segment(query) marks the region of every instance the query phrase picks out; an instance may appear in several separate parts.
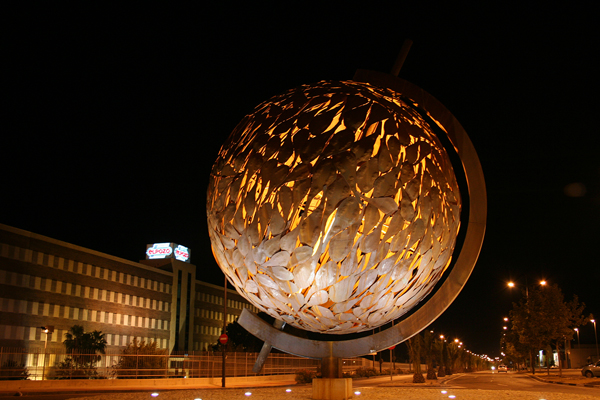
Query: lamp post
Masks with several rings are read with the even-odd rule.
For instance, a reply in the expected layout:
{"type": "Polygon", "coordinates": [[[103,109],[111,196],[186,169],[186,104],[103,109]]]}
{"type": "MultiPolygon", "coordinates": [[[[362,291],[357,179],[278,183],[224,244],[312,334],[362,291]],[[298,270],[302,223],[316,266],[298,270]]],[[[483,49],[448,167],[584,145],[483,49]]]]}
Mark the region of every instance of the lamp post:
{"type": "Polygon", "coordinates": [[[595,337],[596,342],[597,358],[598,359],[600,360],[600,353],[598,349],[598,340],[596,327],[596,323],[595,319],[591,319],[591,321],[594,325],[595,337]]]}
{"type": "MultiPolygon", "coordinates": [[[[525,291],[527,302],[527,312],[529,315],[529,301],[528,286],[527,277],[524,279],[526,280],[525,287],[525,291]]],[[[530,365],[532,369],[533,373],[535,373],[534,366],[534,360],[533,355],[530,351],[530,365]]],[[[508,287],[511,288],[515,287],[516,285],[513,281],[509,281],[507,284],[508,287]]],[[[547,280],[542,280],[538,282],[540,286],[544,286],[547,284],[547,280]]]]}
{"type": "Polygon", "coordinates": [[[445,337],[443,334],[439,336],[440,342],[440,366],[438,372],[438,376],[446,376],[447,372],[445,366],[444,353],[444,349],[445,337]],[[441,372],[442,374],[439,373],[441,372]]]}
{"type": "Polygon", "coordinates": [[[39,328],[43,330],[41,331],[46,334],[44,350],[43,371],[42,376],[42,380],[46,379],[45,378],[45,369],[47,357],[47,347],[48,339],[49,335],[53,333],[54,329],[54,326],[45,326],[39,328]]]}
{"type": "MultiPolygon", "coordinates": [[[[506,285],[510,288],[514,288],[516,285],[513,281],[509,281],[506,285]]],[[[528,288],[527,277],[525,286],[526,296],[527,300],[529,298],[528,293],[528,288]]],[[[546,280],[543,280],[539,281],[539,286],[543,286],[547,285],[547,281],[546,280]]]]}
{"type": "Polygon", "coordinates": [[[578,348],[580,348],[580,343],[579,330],[578,328],[574,328],[574,330],[575,330],[577,334],[578,344],[578,348]]]}

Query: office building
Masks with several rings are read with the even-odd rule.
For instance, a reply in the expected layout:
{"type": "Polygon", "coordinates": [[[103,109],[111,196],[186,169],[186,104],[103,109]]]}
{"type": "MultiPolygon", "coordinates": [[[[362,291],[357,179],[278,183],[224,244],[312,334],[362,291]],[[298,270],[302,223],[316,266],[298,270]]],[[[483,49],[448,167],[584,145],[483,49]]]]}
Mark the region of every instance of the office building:
{"type": "MultiPolygon", "coordinates": [[[[141,340],[157,342],[158,347],[173,352],[189,352],[205,350],[217,341],[223,325],[224,292],[222,287],[197,280],[196,266],[189,262],[189,250],[184,247],[165,243],[148,246],[147,253],[164,253],[167,245],[171,245],[171,257],[146,259],[139,262],[130,261],[12,227],[0,224],[0,347],[22,348],[27,349],[44,347],[47,338],[41,327],[53,326],[53,332],[48,334],[48,351],[64,349],[62,342],[68,329],[74,325],[82,325],[87,333],[96,329],[104,333],[108,343],[106,351],[116,351],[131,342],[135,336],[141,340]],[[177,252],[185,255],[186,249],[188,258],[175,257],[177,252]]],[[[234,290],[227,290],[227,322],[233,322],[245,307],[258,311],[234,290]]]]}

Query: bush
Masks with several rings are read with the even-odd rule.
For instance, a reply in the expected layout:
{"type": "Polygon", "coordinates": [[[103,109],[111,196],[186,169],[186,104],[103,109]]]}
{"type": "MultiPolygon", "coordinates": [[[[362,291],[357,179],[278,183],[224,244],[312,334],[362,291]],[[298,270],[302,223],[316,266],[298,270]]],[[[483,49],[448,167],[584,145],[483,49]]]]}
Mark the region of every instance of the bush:
{"type": "Polygon", "coordinates": [[[122,352],[119,362],[112,367],[112,375],[121,378],[127,378],[131,377],[138,378],[152,378],[164,376],[167,366],[168,353],[167,350],[158,348],[156,341],[149,342],[139,341],[136,337],[122,352]]]}
{"type": "Polygon", "coordinates": [[[297,371],[296,372],[295,381],[298,383],[312,383],[312,380],[317,376],[316,372],[307,370],[299,370],[297,371]]]}
{"type": "Polygon", "coordinates": [[[355,376],[360,377],[365,377],[378,376],[379,372],[374,368],[366,368],[360,367],[355,371],[355,376]]]}
{"type": "Polygon", "coordinates": [[[95,367],[91,367],[79,364],[72,357],[67,357],[62,361],[57,363],[55,371],[55,379],[99,379],[103,378],[98,373],[95,367]]]}
{"type": "Polygon", "coordinates": [[[402,369],[397,368],[390,371],[389,369],[384,369],[381,375],[390,375],[390,373],[394,375],[401,375],[405,373],[402,369]]]}
{"type": "Polygon", "coordinates": [[[29,374],[28,369],[23,365],[18,363],[14,360],[9,360],[0,367],[0,380],[25,380],[29,379],[29,374]]]}

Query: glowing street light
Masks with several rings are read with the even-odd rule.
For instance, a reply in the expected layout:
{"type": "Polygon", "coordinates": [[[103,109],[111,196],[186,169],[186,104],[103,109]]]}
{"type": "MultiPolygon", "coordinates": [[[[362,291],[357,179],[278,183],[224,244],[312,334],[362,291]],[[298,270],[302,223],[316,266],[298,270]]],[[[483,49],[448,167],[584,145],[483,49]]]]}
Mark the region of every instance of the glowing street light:
{"type": "MultiPolygon", "coordinates": [[[[515,282],[511,281],[510,280],[507,284],[508,288],[512,288],[516,287],[516,286],[515,282]]],[[[526,298],[528,298],[528,290],[527,277],[526,279],[525,290],[526,294],[526,298]]],[[[543,279],[544,280],[539,281],[539,285],[542,286],[543,286],[547,285],[547,281],[543,279]]]]}
{"type": "Polygon", "coordinates": [[[574,328],[575,332],[576,330],[578,341],[578,348],[580,348],[580,343],[579,330],[578,328],[574,328]]]}
{"type": "Polygon", "coordinates": [[[49,335],[51,335],[54,331],[54,326],[49,325],[47,326],[40,327],[41,331],[46,334],[44,350],[44,362],[43,367],[42,380],[46,379],[45,378],[45,370],[47,355],[47,346],[49,335]]]}

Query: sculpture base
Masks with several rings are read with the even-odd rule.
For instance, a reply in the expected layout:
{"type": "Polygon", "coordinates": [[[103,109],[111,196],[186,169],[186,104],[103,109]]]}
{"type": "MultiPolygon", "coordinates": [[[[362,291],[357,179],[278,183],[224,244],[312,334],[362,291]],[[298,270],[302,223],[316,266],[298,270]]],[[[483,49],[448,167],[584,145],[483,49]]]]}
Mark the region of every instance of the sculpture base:
{"type": "Polygon", "coordinates": [[[316,400],[346,400],[352,397],[352,378],[323,378],[319,379],[317,378],[312,381],[313,396],[311,397],[316,400]]]}

